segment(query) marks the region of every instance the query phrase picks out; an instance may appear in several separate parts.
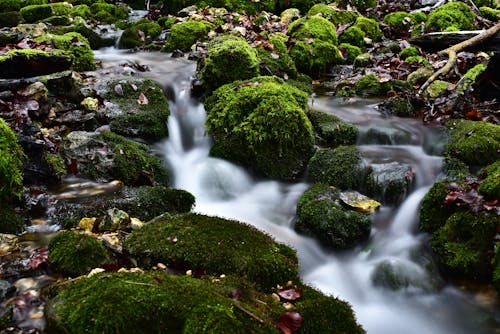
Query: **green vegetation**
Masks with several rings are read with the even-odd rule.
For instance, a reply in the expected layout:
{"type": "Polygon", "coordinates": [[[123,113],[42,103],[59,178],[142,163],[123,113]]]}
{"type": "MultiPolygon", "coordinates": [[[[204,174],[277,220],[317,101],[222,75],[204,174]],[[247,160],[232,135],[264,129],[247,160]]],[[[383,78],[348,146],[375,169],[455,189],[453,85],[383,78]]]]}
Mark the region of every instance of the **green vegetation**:
{"type": "Polygon", "coordinates": [[[356,143],[358,132],[358,128],[354,125],[346,122],[334,115],[312,110],[308,110],[307,115],[310,120],[317,135],[320,144],[325,144],[331,146],[348,145],[352,145],[356,143]]]}
{"type": "Polygon", "coordinates": [[[70,4],[63,2],[56,3],[36,5],[32,5],[26,6],[20,9],[20,13],[21,15],[27,23],[32,23],[54,16],[65,16],[69,15],[70,11],[70,4]]]}
{"type": "Polygon", "coordinates": [[[287,246],[277,243],[269,236],[248,225],[225,219],[194,214],[186,214],[150,223],[138,230],[133,231],[124,243],[125,249],[134,257],[152,264],[160,262],[179,269],[203,270],[212,275],[229,274],[236,274],[256,283],[259,288],[265,291],[290,280],[294,281],[298,280],[298,266],[295,252],[287,246]]]}
{"type": "Polygon", "coordinates": [[[119,48],[125,49],[126,48],[131,48],[145,46],[149,45],[156,38],[161,34],[162,30],[161,26],[155,22],[151,22],[147,20],[140,20],[135,24],[125,29],[122,34],[119,41],[119,48]]]}
{"type": "Polygon", "coordinates": [[[450,28],[454,28],[454,30],[474,30],[474,21],[475,15],[471,8],[466,3],[459,1],[447,3],[437,8],[430,13],[426,22],[426,31],[440,31],[449,30],[450,28]]]}
{"type": "Polygon", "coordinates": [[[115,118],[110,123],[110,129],[114,132],[121,135],[132,137],[138,137],[150,141],[157,141],[168,136],[167,122],[170,112],[168,103],[161,87],[153,81],[148,79],[128,79],[130,80],[114,81],[110,82],[107,86],[107,92],[104,97],[112,102],[117,104],[123,113],[115,118]],[[114,90],[118,84],[121,88],[121,93],[119,94],[114,90]],[[143,95],[147,100],[140,100],[143,95]]]}
{"type": "Polygon", "coordinates": [[[339,49],[343,49],[346,51],[347,55],[345,58],[346,63],[350,64],[354,64],[355,60],[359,56],[363,53],[361,48],[358,47],[347,43],[341,43],[339,49]]]}
{"type": "Polygon", "coordinates": [[[212,91],[221,86],[237,80],[245,80],[259,75],[259,60],[257,56],[257,52],[242,38],[231,36],[221,36],[211,41],[208,46],[207,55],[205,59],[204,64],[199,70],[199,75],[200,79],[208,91],[212,91]]]}
{"type": "Polygon", "coordinates": [[[445,205],[445,200],[448,193],[449,192],[447,187],[450,182],[449,179],[434,183],[423,199],[420,206],[420,231],[432,233],[440,228],[454,211],[453,207],[445,205]]]}
{"type": "Polygon", "coordinates": [[[189,51],[192,45],[199,41],[205,41],[208,37],[208,32],[214,27],[211,23],[204,21],[187,21],[179,23],[173,25],[169,34],[166,41],[163,51],[171,52],[177,49],[184,51],[189,51]]]}
{"type": "Polygon", "coordinates": [[[383,35],[380,29],[380,27],[377,21],[373,19],[367,18],[362,16],[358,16],[355,22],[354,27],[358,28],[364,32],[366,36],[374,41],[379,41],[382,37],[383,35]]]}
{"type": "Polygon", "coordinates": [[[16,198],[20,197],[23,184],[23,168],[25,157],[21,147],[17,143],[17,138],[15,134],[1,117],[0,119],[0,202],[5,203],[11,201],[13,197],[16,198]]]}
{"type": "Polygon", "coordinates": [[[483,178],[483,179],[478,188],[479,192],[487,197],[492,199],[500,197],[500,160],[497,161],[489,165],[478,172],[478,175],[483,178]]]}
{"type": "Polygon", "coordinates": [[[303,194],[299,200],[297,206],[297,220],[295,224],[296,230],[316,238],[326,245],[333,248],[340,249],[349,248],[368,238],[371,228],[371,221],[368,215],[355,211],[344,208],[339,202],[339,196],[340,192],[335,188],[324,184],[316,184],[303,194]]]}
{"type": "Polygon", "coordinates": [[[297,70],[294,62],[288,53],[288,52],[286,43],[289,37],[278,32],[270,35],[268,41],[270,45],[264,43],[264,47],[260,47],[256,49],[261,63],[260,67],[261,69],[261,75],[275,75],[279,77],[291,79],[297,78],[297,70]]]}
{"type": "Polygon", "coordinates": [[[24,224],[20,214],[15,211],[11,204],[3,201],[0,210],[0,233],[5,233],[16,234],[22,232],[23,226],[24,224]]]}
{"type": "Polygon", "coordinates": [[[334,6],[321,3],[319,3],[312,6],[306,14],[310,17],[316,15],[320,15],[326,19],[330,21],[336,25],[343,24],[349,24],[354,23],[358,15],[352,11],[342,10],[334,6]]]}
{"type": "Polygon", "coordinates": [[[386,15],[383,20],[392,28],[407,33],[411,29],[417,25],[427,20],[426,14],[422,12],[409,13],[400,11],[396,12],[393,12],[386,15]]]}
{"type": "Polygon", "coordinates": [[[410,46],[405,48],[399,53],[399,56],[401,60],[405,60],[410,57],[416,56],[420,56],[420,52],[419,51],[416,47],[410,46]]]}
{"type": "Polygon", "coordinates": [[[90,3],[84,3],[90,6],[90,10],[93,16],[92,17],[95,21],[106,23],[114,23],[120,20],[125,20],[128,16],[128,8],[125,6],[121,6],[108,3],[104,2],[98,2],[90,1],[90,3]]]}
{"type": "Polygon", "coordinates": [[[81,233],[68,231],[64,231],[57,234],[54,238],[50,240],[48,248],[49,250],[49,263],[52,268],[57,271],[75,277],[88,273],[92,269],[97,267],[105,262],[108,258],[107,250],[99,240],[93,236],[81,233]]]}
{"type": "Polygon", "coordinates": [[[484,6],[479,8],[481,15],[485,18],[490,20],[494,22],[498,22],[500,19],[500,9],[496,9],[484,6]]]}
{"type": "Polygon", "coordinates": [[[357,46],[361,48],[364,46],[365,42],[364,43],[365,32],[361,30],[358,26],[351,26],[344,31],[338,40],[342,43],[348,43],[352,45],[357,46]]]}
{"type": "Polygon", "coordinates": [[[358,150],[353,146],[340,146],[334,149],[321,149],[315,152],[309,163],[308,167],[309,175],[314,182],[332,185],[343,190],[350,189],[359,189],[364,178],[365,168],[358,150]]]}
{"type": "Polygon", "coordinates": [[[478,64],[468,70],[466,74],[465,74],[457,85],[457,93],[462,95],[466,93],[470,87],[475,82],[477,77],[485,71],[487,66],[484,64],[478,64]]]}
{"type": "Polygon", "coordinates": [[[89,71],[94,70],[96,66],[92,50],[87,39],[77,32],[69,32],[63,35],[55,35],[47,34],[36,39],[38,43],[44,42],[48,42],[53,44],[55,48],[66,51],[72,56],[72,68],[76,71],[89,71]]]}
{"type": "Polygon", "coordinates": [[[451,120],[446,124],[450,134],[450,141],[446,147],[445,155],[457,158],[461,160],[471,167],[476,166],[486,166],[498,160],[499,156],[498,148],[500,147],[500,126],[495,124],[480,121],[458,120],[451,120]]]}
{"type": "Polygon", "coordinates": [[[307,94],[277,78],[269,77],[259,77],[246,81],[239,81],[220,87],[206,101],[207,118],[206,123],[208,131],[214,136],[214,144],[210,154],[243,164],[268,177],[288,180],[297,177],[303,170],[312,152],[314,138],[312,126],[305,113],[307,105],[307,94]]]}
{"type": "Polygon", "coordinates": [[[22,4],[21,5],[21,0],[2,0],[4,1],[0,2],[0,12],[6,12],[17,11],[21,8],[22,4]]]}
{"type": "Polygon", "coordinates": [[[362,77],[357,81],[356,81],[354,85],[354,89],[357,95],[362,96],[381,96],[386,95],[387,92],[392,89],[390,83],[388,82],[381,83],[378,77],[374,74],[370,74],[362,77]]]}

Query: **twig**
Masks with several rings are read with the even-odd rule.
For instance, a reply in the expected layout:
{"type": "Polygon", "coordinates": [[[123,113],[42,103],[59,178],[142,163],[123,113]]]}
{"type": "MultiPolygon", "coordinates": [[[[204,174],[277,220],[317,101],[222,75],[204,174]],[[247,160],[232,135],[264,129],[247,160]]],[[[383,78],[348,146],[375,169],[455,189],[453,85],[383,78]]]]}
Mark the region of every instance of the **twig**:
{"type": "Polygon", "coordinates": [[[261,324],[263,324],[266,322],[249,311],[247,310],[235,303],[232,304],[236,307],[236,308],[250,317],[261,324]]]}

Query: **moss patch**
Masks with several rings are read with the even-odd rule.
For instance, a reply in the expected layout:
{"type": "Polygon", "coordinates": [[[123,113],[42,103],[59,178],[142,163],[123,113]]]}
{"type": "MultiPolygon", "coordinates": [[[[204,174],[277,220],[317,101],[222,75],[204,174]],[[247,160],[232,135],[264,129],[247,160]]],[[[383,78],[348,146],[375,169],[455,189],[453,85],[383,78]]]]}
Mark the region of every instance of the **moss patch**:
{"type": "Polygon", "coordinates": [[[479,192],[483,194],[487,197],[492,199],[500,197],[500,160],[497,161],[479,171],[478,175],[483,178],[483,179],[478,188],[479,192]]]}
{"type": "Polygon", "coordinates": [[[456,2],[447,3],[434,10],[430,13],[426,22],[426,31],[442,31],[453,27],[459,30],[474,30],[474,14],[471,8],[463,2],[458,1],[456,2]]]}
{"type": "Polygon", "coordinates": [[[348,145],[352,145],[356,143],[358,132],[357,127],[344,121],[337,116],[313,110],[308,110],[307,115],[311,122],[321,144],[326,144],[331,146],[348,145]]]}
{"type": "Polygon", "coordinates": [[[214,27],[211,23],[204,21],[187,21],[185,22],[177,23],[172,26],[164,47],[162,51],[170,52],[179,49],[183,51],[189,51],[192,45],[198,41],[202,41],[208,39],[208,32],[214,27]]]}
{"type": "Polygon", "coordinates": [[[23,166],[25,157],[21,147],[17,143],[17,139],[15,134],[1,117],[0,119],[0,202],[5,203],[11,201],[13,196],[18,198],[22,189],[23,179],[23,166]]]}
{"type": "Polygon", "coordinates": [[[63,35],[45,35],[36,39],[38,43],[45,42],[50,42],[57,48],[69,52],[72,57],[72,68],[76,71],[87,71],[94,70],[96,67],[93,52],[87,39],[77,32],[70,32],[63,35]]]}
{"type": "Polygon", "coordinates": [[[161,34],[162,30],[161,26],[155,22],[150,22],[146,20],[142,20],[137,23],[125,29],[122,34],[119,41],[119,48],[131,48],[150,45],[149,44],[161,34]]]}

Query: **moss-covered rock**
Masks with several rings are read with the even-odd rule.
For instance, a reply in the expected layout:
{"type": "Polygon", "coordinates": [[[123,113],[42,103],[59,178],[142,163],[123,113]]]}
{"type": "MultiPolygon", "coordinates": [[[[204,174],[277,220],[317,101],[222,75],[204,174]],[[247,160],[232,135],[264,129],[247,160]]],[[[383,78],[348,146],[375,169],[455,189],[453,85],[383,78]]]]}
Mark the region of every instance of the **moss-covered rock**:
{"type": "Polygon", "coordinates": [[[295,229],[300,232],[316,238],[324,244],[335,249],[342,249],[349,248],[368,238],[371,228],[371,221],[368,215],[355,211],[344,208],[339,201],[340,192],[336,188],[323,184],[316,184],[303,194],[300,198],[297,205],[297,220],[295,224],[295,229]]]}
{"type": "Polygon", "coordinates": [[[44,75],[67,70],[72,66],[72,57],[60,50],[54,50],[53,53],[35,49],[14,49],[8,51],[2,55],[0,55],[0,78],[23,78],[44,75]]]}
{"type": "Polygon", "coordinates": [[[500,160],[497,161],[489,165],[478,172],[478,175],[483,179],[480,184],[478,188],[479,192],[487,197],[492,199],[496,198],[500,198],[500,160]]]}
{"type": "Polygon", "coordinates": [[[242,276],[255,283],[262,289],[267,290],[283,282],[298,279],[298,266],[295,252],[289,247],[275,242],[270,237],[250,226],[234,221],[194,214],[185,214],[161,221],[146,224],[143,228],[133,231],[124,243],[125,249],[134,257],[151,264],[159,262],[181,269],[203,270],[210,274],[236,274],[242,276]]]}
{"type": "MultiPolygon", "coordinates": [[[[448,89],[450,85],[450,83],[446,81],[440,80],[434,80],[426,89],[424,93],[425,96],[429,98],[436,98],[445,93],[448,89]]],[[[408,63],[411,58],[415,58],[413,57],[408,57],[406,61],[408,61],[408,63]]]]}
{"type": "Polygon", "coordinates": [[[69,231],[65,231],[57,234],[54,238],[50,240],[48,247],[49,253],[48,261],[51,267],[55,270],[70,276],[79,276],[87,273],[92,269],[97,267],[105,262],[108,258],[107,250],[99,240],[93,236],[81,233],[69,231]]]}
{"type": "Polygon", "coordinates": [[[156,38],[161,34],[162,30],[161,26],[155,22],[151,22],[147,20],[142,20],[137,23],[125,29],[122,34],[119,41],[118,46],[123,49],[145,46],[149,44],[156,38]]]}
{"type": "Polygon", "coordinates": [[[0,233],[7,233],[16,234],[21,233],[24,225],[22,218],[19,213],[14,210],[13,206],[6,201],[2,200],[2,204],[0,208],[0,233]]]}
{"type": "Polygon", "coordinates": [[[8,203],[13,197],[18,198],[22,189],[23,181],[23,166],[25,157],[21,147],[17,144],[17,138],[15,134],[2,118],[0,118],[0,203],[8,203]]]}
{"type": "Polygon", "coordinates": [[[491,273],[490,261],[493,250],[493,241],[499,224],[498,219],[495,215],[481,214],[466,212],[456,212],[447,219],[445,224],[431,236],[430,243],[433,250],[437,253],[442,264],[453,273],[464,275],[471,278],[487,278],[491,273]]]}
{"type": "Polygon", "coordinates": [[[69,32],[76,32],[80,34],[86,38],[90,47],[94,50],[104,47],[111,46],[115,45],[116,42],[114,37],[110,37],[105,35],[99,34],[95,31],[82,23],[72,24],[74,25],[51,27],[50,30],[53,33],[59,35],[63,35],[69,32]]]}
{"type": "Polygon", "coordinates": [[[109,210],[114,208],[119,209],[127,213],[130,217],[139,219],[142,221],[148,221],[165,213],[173,214],[189,212],[193,207],[195,200],[194,196],[190,193],[184,190],[169,188],[162,186],[152,186],[130,187],[126,186],[117,189],[112,192],[108,192],[88,197],[72,199],[61,199],[54,204],[54,208],[50,213],[50,218],[54,223],[58,224],[67,229],[76,227],[82,218],[89,217],[101,218],[109,210]]]}
{"type": "Polygon", "coordinates": [[[343,59],[337,47],[338,42],[335,27],[332,23],[320,16],[315,16],[308,18],[302,18],[295,21],[290,24],[288,30],[288,35],[297,41],[290,50],[290,55],[294,60],[298,70],[314,77],[318,77],[324,75],[332,66],[343,62],[343,59]]]}
{"type": "Polygon", "coordinates": [[[352,145],[356,143],[358,132],[357,127],[344,121],[335,115],[313,110],[308,110],[307,115],[310,120],[317,135],[320,144],[325,144],[331,146],[348,145],[352,145]]]}
{"type": "Polygon", "coordinates": [[[352,4],[356,7],[357,10],[361,12],[365,12],[366,10],[374,7],[377,5],[377,1],[375,0],[352,0],[352,4]]]}
{"type": "Polygon", "coordinates": [[[336,25],[345,24],[349,24],[354,23],[358,16],[355,12],[346,10],[342,10],[338,8],[331,4],[318,3],[312,6],[307,13],[307,16],[319,15],[327,19],[336,25]]]}
{"type": "Polygon", "coordinates": [[[85,4],[81,4],[79,5],[73,6],[70,10],[70,15],[74,17],[76,17],[78,16],[84,19],[88,19],[91,17],[92,13],[89,6],[85,4]]]}
{"type": "Polygon", "coordinates": [[[348,28],[340,35],[339,40],[342,43],[348,43],[359,47],[363,47],[365,43],[364,41],[365,33],[359,27],[355,26],[352,26],[348,28]]]}
{"type": "Polygon", "coordinates": [[[308,165],[308,170],[310,178],[317,183],[322,183],[332,185],[343,190],[350,189],[360,189],[365,175],[365,167],[358,150],[353,146],[340,146],[334,149],[321,149],[315,152],[308,165]]]}
{"type": "Polygon", "coordinates": [[[168,173],[163,166],[159,158],[151,154],[147,146],[108,131],[97,133],[74,131],[67,135],[62,144],[61,153],[67,164],[71,165],[76,174],[95,180],[120,180],[129,185],[136,185],[149,184],[152,182],[158,182],[165,185],[168,181],[168,173]]]}
{"type": "Polygon", "coordinates": [[[208,130],[214,137],[214,144],[210,154],[243,164],[268,177],[283,179],[293,179],[302,172],[311,154],[314,141],[312,126],[305,113],[307,105],[307,94],[292,86],[285,84],[282,80],[271,77],[260,77],[247,81],[238,81],[220,88],[206,101],[207,118],[206,123],[208,130]]]}
{"type": "Polygon", "coordinates": [[[3,0],[0,4],[0,12],[5,12],[18,11],[21,7],[22,5],[21,0],[3,0]]]}
{"type": "Polygon", "coordinates": [[[401,11],[397,11],[388,14],[384,16],[383,21],[390,26],[392,32],[396,32],[397,35],[408,35],[409,32],[414,29],[416,25],[419,25],[427,20],[426,14],[422,12],[409,13],[401,11]]]}
{"type": "Polygon", "coordinates": [[[391,115],[395,115],[399,117],[414,117],[417,111],[417,107],[408,97],[400,96],[395,96],[385,100],[380,104],[378,106],[379,110],[383,113],[391,115]]]}
{"type": "Polygon", "coordinates": [[[69,4],[65,2],[60,2],[56,3],[36,5],[32,5],[26,6],[20,9],[20,13],[24,19],[28,23],[33,23],[54,16],[64,16],[69,14],[71,8],[69,4]]]}
{"type": "Polygon", "coordinates": [[[402,162],[390,162],[384,163],[370,164],[368,174],[366,178],[365,185],[366,194],[385,203],[394,204],[398,204],[402,202],[410,192],[413,186],[414,180],[412,176],[413,175],[413,171],[410,165],[402,162]]]}
{"type": "Polygon", "coordinates": [[[289,37],[280,33],[274,33],[269,36],[268,43],[264,43],[259,47],[257,48],[258,56],[260,60],[260,71],[261,75],[271,76],[274,75],[282,78],[291,79],[297,79],[297,70],[294,61],[289,55],[286,43],[289,37]]]}
{"type": "Polygon", "coordinates": [[[363,53],[361,48],[357,46],[352,45],[348,43],[341,43],[339,47],[339,49],[343,55],[344,59],[345,59],[346,63],[350,64],[354,64],[354,63],[358,56],[359,56],[363,53]]]}
{"type": "Polygon", "coordinates": [[[77,32],[70,32],[63,35],[53,35],[47,34],[36,39],[38,43],[44,42],[48,42],[53,44],[55,48],[66,51],[72,56],[72,68],[76,71],[87,71],[94,70],[96,67],[93,52],[87,39],[77,32]]]}
{"type": "Polygon", "coordinates": [[[164,47],[163,50],[169,52],[179,49],[183,51],[189,51],[192,45],[198,41],[202,41],[208,39],[208,32],[214,27],[211,23],[204,21],[187,21],[185,22],[177,23],[172,26],[164,47]]]}
{"type": "Polygon", "coordinates": [[[457,93],[461,95],[465,94],[469,89],[475,82],[477,77],[485,71],[487,67],[485,64],[477,64],[466,72],[461,79],[457,85],[457,93]]]}
{"type": "Polygon", "coordinates": [[[437,8],[430,13],[426,22],[426,31],[443,31],[452,27],[458,30],[472,30],[474,27],[474,21],[475,15],[471,8],[464,2],[456,1],[458,2],[453,2],[447,3],[437,8]]]}
{"type": "Polygon", "coordinates": [[[432,233],[439,229],[451,215],[455,210],[454,208],[445,204],[446,197],[449,191],[448,188],[449,180],[442,180],[444,181],[437,182],[433,185],[424,197],[420,205],[420,231],[432,233]]]}
{"type": "Polygon", "coordinates": [[[362,16],[358,16],[356,20],[354,26],[358,28],[364,32],[366,37],[370,38],[374,41],[379,41],[383,36],[383,35],[378,22],[373,19],[367,18],[362,16]]]}
{"type": "Polygon", "coordinates": [[[106,84],[106,92],[103,97],[119,106],[120,114],[112,118],[109,129],[118,134],[130,137],[138,137],[151,142],[160,140],[168,136],[168,131],[167,122],[170,112],[168,103],[161,87],[153,81],[148,79],[127,79],[129,80],[112,81],[106,84]]]}
{"type": "Polygon", "coordinates": [[[201,81],[208,90],[212,91],[221,86],[237,80],[245,80],[259,75],[259,62],[256,51],[243,39],[235,36],[222,36],[211,41],[208,46],[207,55],[202,66],[199,69],[199,76],[201,81]]]}
{"type": "MultiPolygon", "coordinates": [[[[15,27],[19,24],[20,24],[23,19],[22,18],[18,11],[13,11],[9,12],[0,12],[0,26],[5,27],[15,27]]],[[[1,45],[5,45],[2,42],[1,45]]]]}
{"type": "Polygon", "coordinates": [[[120,20],[125,20],[128,16],[128,7],[121,5],[117,5],[109,3],[103,2],[96,2],[92,1],[86,4],[90,6],[90,10],[92,14],[92,18],[96,21],[104,23],[114,23],[120,20]]]}
{"type": "Polygon", "coordinates": [[[401,60],[405,60],[409,57],[415,56],[419,56],[420,54],[419,50],[416,47],[410,46],[405,48],[399,53],[399,56],[401,60]]]}
{"type": "Polygon", "coordinates": [[[423,84],[434,72],[432,68],[427,66],[423,66],[414,71],[407,76],[407,82],[414,86],[423,84]]]}
{"type": "Polygon", "coordinates": [[[482,16],[494,22],[498,22],[500,19],[500,9],[496,9],[484,6],[479,8],[481,15],[482,16]]]}
{"type": "Polygon", "coordinates": [[[378,77],[374,74],[370,74],[362,77],[357,81],[356,81],[354,85],[354,89],[357,95],[366,97],[369,96],[382,96],[386,94],[392,88],[390,83],[388,82],[381,83],[378,77]]]}
{"type": "Polygon", "coordinates": [[[461,160],[471,167],[478,166],[485,166],[491,164],[499,159],[500,135],[500,126],[495,124],[480,121],[460,120],[452,120],[447,123],[450,136],[450,141],[446,147],[445,154],[450,157],[455,157],[461,160]]]}

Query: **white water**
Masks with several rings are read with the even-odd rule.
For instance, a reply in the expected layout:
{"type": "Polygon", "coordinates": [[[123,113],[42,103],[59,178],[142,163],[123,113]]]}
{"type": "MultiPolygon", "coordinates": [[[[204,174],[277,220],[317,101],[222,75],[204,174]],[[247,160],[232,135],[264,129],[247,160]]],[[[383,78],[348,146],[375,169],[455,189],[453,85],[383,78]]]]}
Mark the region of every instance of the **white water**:
{"type": "MultiPolygon", "coordinates": [[[[415,262],[413,254],[425,243],[425,236],[417,233],[417,219],[418,205],[440,170],[441,158],[427,155],[421,148],[423,129],[416,121],[392,119],[383,120],[371,106],[357,100],[354,104],[341,106],[332,99],[316,100],[315,107],[327,112],[335,111],[338,115],[363,127],[373,121],[395,124],[412,132],[412,145],[389,146],[365,145],[359,147],[366,160],[401,161],[411,164],[416,174],[416,189],[398,208],[384,207],[374,217],[374,226],[369,243],[349,251],[335,252],[321,247],[315,240],[297,234],[292,228],[297,199],[309,186],[305,183],[288,184],[269,180],[256,180],[242,168],[226,161],[209,157],[210,139],[204,132],[204,107],[189,97],[189,83],[195,66],[187,61],[169,59],[165,54],[129,54],[126,58],[149,65],[153,71],[145,73],[174,92],[175,97],[171,102],[172,115],[169,120],[170,138],[160,145],[174,174],[174,187],[188,190],[196,196],[196,212],[239,220],[253,225],[297,250],[303,280],[324,292],[348,301],[352,306],[358,320],[369,334],[413,333],[487,333],[486,329],[480,328],[477,321],[483,312],[471,296],[453,287],[446,287],[435,293],[416,287],[393,291],[372,285],[371,275],[376,265],[383,261],[398,265],[423,285],[428,285],[429,275],[422,264],[415,262]]],[[[103,51],[95,56],[105,62],[105,66],[123,58],[123,54],[103,51]]]]}

